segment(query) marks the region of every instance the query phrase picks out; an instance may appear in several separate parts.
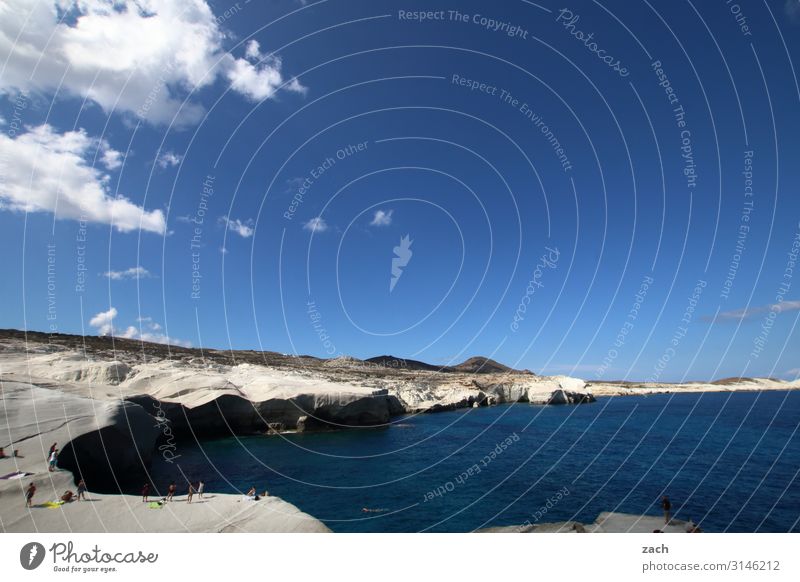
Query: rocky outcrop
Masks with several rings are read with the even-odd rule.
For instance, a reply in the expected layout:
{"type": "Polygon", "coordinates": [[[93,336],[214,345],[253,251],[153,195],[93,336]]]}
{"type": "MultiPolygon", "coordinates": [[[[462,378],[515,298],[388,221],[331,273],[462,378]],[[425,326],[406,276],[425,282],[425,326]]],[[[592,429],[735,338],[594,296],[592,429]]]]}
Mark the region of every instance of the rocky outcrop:
{"type": "Polygon", "coordinates": [[[241,495],[207,493],[205,503],[177,503],[166,509],[152,510],[137,497],[119,493],[139,491],[139,486],[148,479],[146,470],[165,424],[151,414],[152,409],[131,401],[111,398],[100,389],[97,398],[74,393],[81,387],[45,382],[38,383],[15,381],[0,377],[4,406],[0,408],[0,444],[8,456],[0,460],[0,527],[3,532],[240,532],[328,532],[328,527],[280,498],[268,497],[256,502],[243,500],[241,495]],[[89,487],[90,507],[80,503],[66,504],[57,509],[42,507],[42,503],[58,499],[67,490],[76,491],[76,482],[82,476],[89,487]],[[53,442],[59,446],[58,469],[52,473],[47,470],[47,453],[53,442]],[[33,482],[37,488],[33,511],[25,508],[23,489],[33,482]],[[15,449],[19,456],[10,456],[15,449]]]}
{"type": "MultiPolygon", "coordinates": [[[[132,479],[142,480],[160,434],[153,417],[138,404],[121,400],[99,400],[62,391],[55,385],[2,381],[4,407],[0,411],[0,445],[9,453],[15,449],[19,451],[20,457],[13,459],[15,470],[35,473],[43,468],[51,443],[57,443],[61,451],[58,458],[59,466],[85,478],[98,490],[118,491],[132,479]]],[[[9,482],[0,480],[0,490],[9,482]]],[[[8,460],[2,462],[10,466],[8,460]]]]}
{"type": "Polygon", "coordinates": [[[595,398],[582,380],[565,376],[543,377],[504,374],[448,382],[431,386],[397,386],[398,397],[409,412],[439,412],[471,407],[488,406],[511,403],[526,403],[538,405],[561,404],[578,404],[594,402],[595,398]]]}

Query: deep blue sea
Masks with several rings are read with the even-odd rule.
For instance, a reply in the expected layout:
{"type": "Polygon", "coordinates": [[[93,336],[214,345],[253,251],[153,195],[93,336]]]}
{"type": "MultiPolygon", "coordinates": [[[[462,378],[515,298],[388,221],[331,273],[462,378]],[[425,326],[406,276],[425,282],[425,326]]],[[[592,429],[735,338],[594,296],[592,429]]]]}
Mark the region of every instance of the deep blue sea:
{"type": "Polygon", "coordinates": [[[800,433],[800,391],[786,392],[689,394],[602,398],[597,403],[575,406],[535,406],[520,404],[395,418],[389,428],[350,430],[324,433],[232,438],[180,443],[174,465],[159,459],[152,468],[154,483],[165,485],[172,479],[204,479],[207,491],[245,492],[251,485],[289,501],[339,532],[462,532],[493,526],[574,519],[591,523],[602,510],[660,515],[659,496],[669,494],[676,517],[697,521],[705,531],[762,532],[800,531],[800,433]]]}

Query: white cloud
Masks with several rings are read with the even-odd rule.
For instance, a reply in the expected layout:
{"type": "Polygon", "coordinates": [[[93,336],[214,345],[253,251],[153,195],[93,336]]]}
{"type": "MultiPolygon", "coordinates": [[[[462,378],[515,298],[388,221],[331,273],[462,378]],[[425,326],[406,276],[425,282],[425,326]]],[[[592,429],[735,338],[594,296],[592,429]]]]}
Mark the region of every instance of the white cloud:
{"type": "Polygon", "coordinates": [[[245,46],[245,54],[246,58],[251,59],[257,60],[262,58],[260,51],[260,46],[258,42],[254,39],[248,41],[245,46]]]}
{"type": "Polygon", "coordinates": [[[110,307],[108,311],[98,313],[94,317],[90,319],[89,324],[91,326],[97,328],[98,335],[108,335],[113,334],[114,329],[113,324],[113,320],[118,314],[116,308],[110,307]]]}
{"type": "Polygon", "coordinates": [[[183,159],[183,155],[178,155],[171,151],[161,152],[156,161],[157,165],[163,169],[176,166],[181,163],[183,159]]]}
{"type": "Polygon", "coordinates": [[[777,315],[784,312],[796,311],[800,310],[800,299],[794,301],[790,301],[746,308],[721,312],[717,314],[716,318],[709,316],[702,318],[706,321],[716,322],[735,321],[749,319],[766,312],[774,311],[777,315]]]}
{"type": "Polygon", "coordinates": [[[141,317],[137,319],[140,325],[139,327],[133,326],[128,326],[125,330],[120,330],[114,327],[113,321],[118,314],[117,310],[112,306],[108,311],[99,313],[92,318],[89,322],[90,326],[97,328],[98,335],[105,336],[111,335],[122,338],[129,339],[134,339],[142,341],[149,342],[187,347],[191,347],[191,342],[170,337],[160,332],[161,326],[149,317],[141,317]],[[148,330],[143,329],[142,324],[145,324],[148,330]]]}
{"type": "Polygon", "coordinates": [[[4,179],[0,185],[0,202],[5,209],[26,212],[52,212],[59,219],[71,219],[111,225],[122,233],[140,229],[161,234],[165,233],[165,217],[161,210],[146,211],[123,196],[111,196],[108,191],[109,176],[91,165],[93,155],[100,149],[107,164],[116,156],[106,157],[111,150],[103,141],[90,138],[83,129],[58,134],[49,124],[33,127],[13,138],[0,133],[0,159],[5,160],[4,179]]]}
{"type": "Polygon", "coordinates": [[[328,226],[324,219],[320,217],[315,217],[304,223],[303,228],[312,232],[322,232],[328,229],[328,226]]]}
{"type": "Polygon", "coordinates": [[[123,158],[121,152],[117,151],[110,147],[108,143],[104,139],[100,143],[100,163],[109,170],[115,170],[122,166],[123,158]]]}
{"type": "Polygon", "coordinates": [[[253,222],[251,219],[244,222],[239,219],[232,220],[224,216],[219,219],[220,224],[225,224],[228,229],[233,232],[244,238],[250,238],[254,233],[253,222]]]}
{"type": "Polygon", "coordinates": [[[380,209],[375,211],[373,219],[370,223],[371,226],[387,226],[391,224],[392,218],[393,210],[384,211],[380,209]]]}
{"type": "MultiPolygon", "coordinates": [[[[234,59],[231,64],[226,74],[233,89],[241,93],[253,101],[260,101],[272,97],[284,81],[281,71],[282,67],[281,59],[274,55],[265,55],[261,53],[259,43],[255,40],[251,40],[246,43],[244,59],[234,59]]],[[[305,94],[308,90],[295,79],[291,79],[284,88],[290,91],[305,94]]]]}
{"type": "MultiPolygon", "coordinates": [[[[117,109],[155,123],[168,123],[177,114],[179,124],[193,124],[203,117],[203,107],[195,102],[182,103],[189,91],[211,85],[219,78],[228,78],[233,89],[252,99],[271,97],[283,81],[280,59],[272,58],[254,65],[248,59],[235,58],[222,47],[226,36],[206,0],[4,0],[0,5],[0,54],[4,55],[4,68],[0,83],[0,93],[28,90],[45,94],[64,93],[95,102],[107,112],[117,109]]],[[[286,88],[300,93],[304,89],[293,80],[286,88]]],[[[249,45],[247,55],[254,53],[249,45]]]]}
{"type": "Polygon", "coordinates": [[[161,326],[157,324],[151,324],[151,330],[153,325],[157,326],[153,331],[146,331],[140,327],[132,326],[128,326],[123,332],[115,332],[115,336],[127,339],[133,339],[148,342],[186,347],[192,347],[191,342],[186,341],[171,337],[159,332],[161,326]]]}
{"type": "Polygon", "coordinates": [[[152,276],[148,270],[140,266],[135,266],[122,271],[110,271],[103,273],[103,276],[113,280],[136,279],[148,278],[152,276]]]}

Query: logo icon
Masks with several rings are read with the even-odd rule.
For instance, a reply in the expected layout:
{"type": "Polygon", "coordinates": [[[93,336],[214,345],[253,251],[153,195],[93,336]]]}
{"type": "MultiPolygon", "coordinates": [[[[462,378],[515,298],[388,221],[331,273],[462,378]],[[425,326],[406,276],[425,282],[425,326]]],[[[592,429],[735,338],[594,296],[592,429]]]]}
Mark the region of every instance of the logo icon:
{"type": "Polygon", "coordinates": [[[44,559],[46,554],[44,546],[37,542],[29,542],[23,546],[20,552],[20,562],[23,568],[27,570],[33,570],[40,566],[44,559]]]}
{"type": "Polygon", "coordinates": [[[393,249],[395,257],[392,258],[392,262],[390,286],[390,293],[392,292],[403,272],[403,267],[407,266],[413,254],[410,247],[413,242],[409,237],[411,235],[406,235],[401,238],[399,246],[395,246],[393,249]]]}

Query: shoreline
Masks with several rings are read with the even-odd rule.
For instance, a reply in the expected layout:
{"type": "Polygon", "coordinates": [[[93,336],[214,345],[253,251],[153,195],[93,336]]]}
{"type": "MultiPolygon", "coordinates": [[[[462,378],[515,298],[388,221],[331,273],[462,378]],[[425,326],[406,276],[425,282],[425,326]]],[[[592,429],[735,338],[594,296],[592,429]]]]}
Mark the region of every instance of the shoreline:
{"type": "MultiPolygon", "coordinates": [[[[389,428],[404,416],[522,403],[530,405],[584,405],[605,397],[681,393],[798,390],[800,383],[765,379],[744,379],[708,384],[593,383],[565,376],[544,377],[503,368],[495,362],[490,372],[412,370],[367,366],[351,359],[319,360],[298,369],[295,360],[276,355],[274,366],[198,359],[192,350],[183,349],[177,357],[163,357],[164,346],[146,346],[155,352],[143,358],[138,352],[125,351],[105,337],[91,340],[114,350],[89,353],[70,346],[18,339],[17,334],[0,334],[0,378],[4,406],[0,414],[0,445],[9,456],[17,448],[21,457],[0,459],[0,523],[3,529],[70,527],[70,522],[51,517],[67,511],[43,508],[32,511],[25,510],[23,489],[30,481],[52,502],[82,477],[98,499],[95,521],[78,520],[79,527],[107,529],[105,517],[119,530],[136,526],[115,520],[130,519],[127,511],[142,483],[150,482],[149,469],[154,455],[173,456],[183,438],[198,441],[223,437],[318,433],[366,428],[389,428]],[[58,443],[60,472],[46,471],[46,454],[52,442],[58,443]],[[11,478],[15,470],[30,473],[19,479],[11,478]]],[[[328,531],[324,524],[278,498],[268,498],[259,506],[282,510],[245,516],[238,528],[248,531],[328,531]],[[295,518],[285,520],[281,511],[295,518]]],[[[225,528],[199,508],[196,515],[174,514],[173,519],[155,518],[148,531],[220,531],[225,528]]],[[[216,493],[222,514],[236,511],[239,495],[216,493]]],[[[173,514],[162,509],[146,513],[146,522],[153,513],[173,514]]],[[[480,369],[490,360],[469,361],[480,369]]],[[[163,484],[150,483],[153,490],[164,490],[163,484]]]]}

